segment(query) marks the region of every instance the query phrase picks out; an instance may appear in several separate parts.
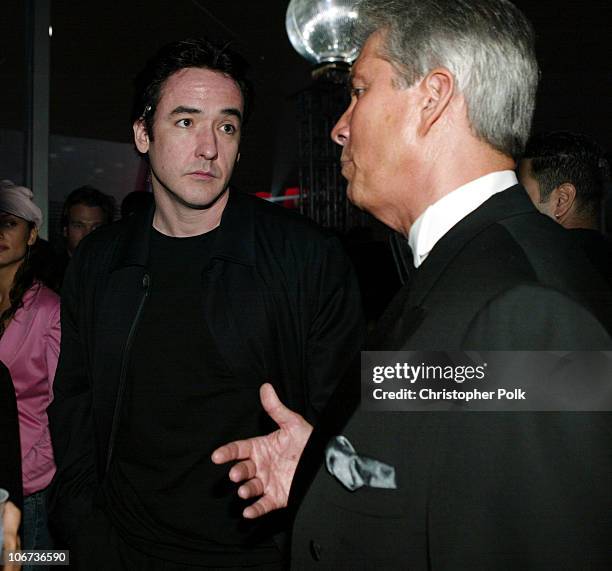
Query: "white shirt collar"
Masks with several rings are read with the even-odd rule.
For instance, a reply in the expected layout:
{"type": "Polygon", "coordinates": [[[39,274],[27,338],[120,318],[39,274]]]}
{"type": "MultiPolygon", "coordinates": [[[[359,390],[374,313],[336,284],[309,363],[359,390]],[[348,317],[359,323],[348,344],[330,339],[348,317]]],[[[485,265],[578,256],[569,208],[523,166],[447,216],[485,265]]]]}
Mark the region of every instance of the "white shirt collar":
{"type": "Polygon", "coordinates": [[[514,171],[506,170],[491,173],[465,184],[446,195],[430,206],[419,216],[409,231],[408,241],[413,253],[414,266],[418,268],[425,260],[437,242],[456,224],[480,206],[492,196],[517,184],[518,180],[514,171]]]}

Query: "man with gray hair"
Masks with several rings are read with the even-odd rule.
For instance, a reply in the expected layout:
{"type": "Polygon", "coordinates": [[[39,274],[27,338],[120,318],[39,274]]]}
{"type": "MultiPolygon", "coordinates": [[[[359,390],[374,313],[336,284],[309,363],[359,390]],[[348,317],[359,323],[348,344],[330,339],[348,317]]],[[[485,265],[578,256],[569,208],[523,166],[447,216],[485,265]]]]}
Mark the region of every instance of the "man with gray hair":
{"type": "MultiPolygon", "coordinates": [[[[610,350],[612,343],[602,323],[609,323],[610,291],[567,233],[553,221],[539,215],[515,177],[515,158],[521,154],[530,130],[538,76],[532,28],[521,12],[507,0],[362,0],[357,33],[363,46],[351,73],[351,103],[332,131],[332,137],[342,148],[342,170],[351,200],[406,237],[411,246],[415,270],[411,285],[403,287],[380,320],[372,350],[442,351],[610,350]]],[[[240,460],[229,473],[242,498],[262,496],[243,513],[249,519],[286,505],[298,507],[292,542],[294,568],[356,568],[430,570],[570,569],[603,568],[612,564],[612,457],[610,453],[610,413],[463,412],[460,403],[452,403],[447,412],[375,412],[358,406],[347,417],[346,392],[337,394],[313,434],[307,423],[282,405],[268,384],[261,389],[262,404],[280,428],[269,436],[230,443],[212,453],[214,463],[240,460]]]]}

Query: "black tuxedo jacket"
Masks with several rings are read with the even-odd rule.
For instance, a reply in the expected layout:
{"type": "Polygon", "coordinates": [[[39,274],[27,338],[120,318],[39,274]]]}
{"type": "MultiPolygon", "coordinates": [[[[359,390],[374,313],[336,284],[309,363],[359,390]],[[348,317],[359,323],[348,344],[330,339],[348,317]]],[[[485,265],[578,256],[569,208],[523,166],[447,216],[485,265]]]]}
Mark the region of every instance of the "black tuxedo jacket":
{"type": "MultiPolygon", "coordinates": [[[[351,390],[346,390],[325,413],[325,422],[317,429],[299,467],[290,501],[299,504],[293,535],[293,568],[449,570],[602,569],[612,566],[612,415],[605,413],[371,412],[358,408],[343,427],[351,390]],[[395,466],[398,489],[361,488],[351,493],[321,465],[322,449],[330,435],[344,434],[360,454],[395,466]],[[309,465],[319,464],[313,479],[309,477],[309,465]]],[[[380,321],[375,350],[603,350],[612,346],[604,325],[609,325],[610,291],[567,231],[535,211],[523,189],[517,186],[494,196],[444,235],[414,275],[411,286],[402,288],[380,321]]]]}

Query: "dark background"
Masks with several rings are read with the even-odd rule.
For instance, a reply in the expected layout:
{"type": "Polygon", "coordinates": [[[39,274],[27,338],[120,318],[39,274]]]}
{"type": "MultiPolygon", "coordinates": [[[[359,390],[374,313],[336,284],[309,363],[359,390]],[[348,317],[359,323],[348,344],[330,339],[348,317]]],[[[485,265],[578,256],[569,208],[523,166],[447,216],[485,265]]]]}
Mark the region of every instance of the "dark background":
{"type": "MultiPolygon", "coordinates": [[[[293,50],[286,35],[284,21],[288,0],[165,0],[92,2],[72,0],[53,0],[52,9],[50,124],[52,134],[126,142],[131,141],[130,110],[132,95],[132,78],[155,49],[169,41],[195,35],[206,35],[221,41],[232,40],[237,48],[251,63],[256,89],[256,103],[252,119],[243,142],[241,163],[235,178],[236,185],[248,191],[269,190],[271,186],[296,183],[296,174],[291,167],[295,154],[295,107],[291,96],[310,83],[309,64],[293,50]]],[[[603,1],[581,2],[517,1],[536,28],[542,77],[534,130],[571,129],[594,136],[609,151],[612,147],[612,50],[609,46],[612,26],[612,4],[603,1]]],[[[2,0],[3,14],[0,27],[0,128],[22,129],[24,120],[25,82],[24,50],[25,42],[25,3],[20,0],[2,0]]]]}

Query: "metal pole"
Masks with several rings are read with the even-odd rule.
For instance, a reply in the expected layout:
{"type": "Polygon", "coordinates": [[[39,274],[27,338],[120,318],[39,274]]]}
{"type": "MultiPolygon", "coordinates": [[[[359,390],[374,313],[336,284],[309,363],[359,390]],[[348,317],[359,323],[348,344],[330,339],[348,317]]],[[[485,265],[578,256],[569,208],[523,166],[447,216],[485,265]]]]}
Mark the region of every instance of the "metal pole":
{"type": "Polygon", "coordinates": [[[43,211],[44,223],[39,235],[44,238],[48,238],[48,219],[49,211],[48,188],[49,124],[49,92],[50,10],[51,0],[28,0],[24,3],[26,11],[26,54],[28,67],[26,97],[25,176],[25,185],[33,189],[35,202],[43,211]]]}

